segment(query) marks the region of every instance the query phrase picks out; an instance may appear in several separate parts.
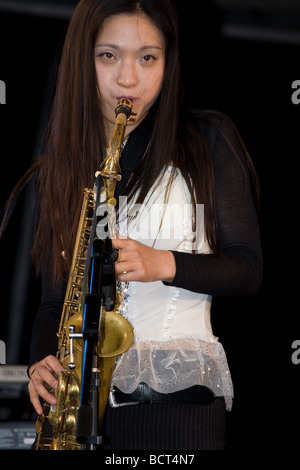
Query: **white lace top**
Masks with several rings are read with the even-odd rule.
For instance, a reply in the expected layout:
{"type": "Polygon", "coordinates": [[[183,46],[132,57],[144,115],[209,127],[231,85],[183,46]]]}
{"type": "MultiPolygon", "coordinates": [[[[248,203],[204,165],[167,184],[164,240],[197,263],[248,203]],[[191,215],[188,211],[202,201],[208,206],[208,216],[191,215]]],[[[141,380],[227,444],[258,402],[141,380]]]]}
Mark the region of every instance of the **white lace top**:
{"type": "MultiPolygon", "coordinates": [[[[224,349],[212,331],[210,317],[211,297],[205,294],[199,294],[180,288],[164,285],[161,281],[145,283],[138,282],[120,283],[123,300],[121,312],[130,322],[134,329],[135,339],[129,350],[119,357],[111,383],[126,393],[132,393],[140,382],[144,382],[157,391],[167,393],[181,390],[197,384],[209,387],[216,396],[224,396],[227,409],[232,409],[233,387],[224,349]]],[[[197,231],[193,234],[192,223],[192,211],[189,191],[180,173],[176,174],[168,193],[168,204],[165,203],[166,189],[172,173],[169,167],[158,186],[143,205],[137,205],[133,202],[128,206],[125,198],[120,198],[119,235],[128,236],[155,248],[186,252],[209,253],[209,247],[204,238],[202,205],[197,208],[197,231]]]]}

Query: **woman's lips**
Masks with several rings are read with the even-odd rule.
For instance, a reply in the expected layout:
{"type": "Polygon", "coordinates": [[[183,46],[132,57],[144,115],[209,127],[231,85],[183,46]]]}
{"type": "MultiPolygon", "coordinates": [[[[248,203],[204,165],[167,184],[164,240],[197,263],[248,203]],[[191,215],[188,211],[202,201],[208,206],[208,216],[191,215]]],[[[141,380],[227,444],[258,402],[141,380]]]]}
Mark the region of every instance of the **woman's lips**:
{"type": "Polygon", "coordinates": [[[121,99],[128,99],[132,101],[132,105],[133,104],[137,101],[137,98],[136,97],[128,96],[121,96],[116,98],[118,102],[121,99]]]}

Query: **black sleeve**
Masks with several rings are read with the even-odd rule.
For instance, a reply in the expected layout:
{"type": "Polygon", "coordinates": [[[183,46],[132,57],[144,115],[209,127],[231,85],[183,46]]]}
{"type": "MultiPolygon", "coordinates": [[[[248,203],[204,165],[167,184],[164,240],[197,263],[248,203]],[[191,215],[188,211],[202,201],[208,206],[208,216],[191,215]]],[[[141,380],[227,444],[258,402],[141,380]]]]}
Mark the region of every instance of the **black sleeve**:
{"type": "Polygon", "coordinates": [[[216,296],[250,296],[255,294],[260,286],[262,279],[262,255],[260,237],[256,208],[253,200],[248,168],[246,161],[246,149],[237,130],[229,118],[219,113],[213,113],[208,116],[207,124],[200,124],[201,131],[207,140],[213,160],[215,183],[215,192],[217,223],[220,254],[192,254],[173,251],[176,263],[176,274],[172,283],[164,283],[170,285],[201,293],[216,296]]]}
{"type": "Polygon", "coordinates": [[[54,286],[50,283],[49,270],[45,266],[42,277],[42,296],[33,327],[32,337],[30,349],[30,357],[29,366],[38,361],[51,354],[56,355],[58,344],[57,334],[61,317],[66,287],[66,283],[62,282],[54,286]]]}

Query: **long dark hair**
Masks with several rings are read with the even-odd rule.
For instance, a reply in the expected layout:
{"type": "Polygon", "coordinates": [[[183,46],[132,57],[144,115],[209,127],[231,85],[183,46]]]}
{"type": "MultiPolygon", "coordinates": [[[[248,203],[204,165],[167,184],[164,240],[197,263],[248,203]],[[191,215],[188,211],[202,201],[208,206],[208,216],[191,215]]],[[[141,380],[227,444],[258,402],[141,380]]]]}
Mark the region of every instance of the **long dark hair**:
{"type": "Polygon", "coordinates": [[[127,189],[129,196],[139,191],[138,202],[143,202],[148,192],[159,179],[163,169],[172,162],[175,168],[179,168],[190,190],[193,204],[205,202],[205,225],[208,242],[215,253],[218,249],[216,221],[214,203],[214,187],[212,161],[194,122],[186,117],[184,105],[184,94],[180,71],[176,12],[170,0],[81,0],[76,8],[69,25],[62,54],[58,75],[55,97],[47,131],[44,156],[40,158],[17,185],[16,191],[25,183],[33,172],[38,169],[37,182],[37,195],[38,207],[32,255],[38,273],[42,270],[45,259],[52,252],[54,280],[58,280],[69,271],[78,224],[83,188],[93,186],[95,170],[104,157],[105,141],[103,122],[94,61],[94,46],[105,19],[109,16],[124,13],[130,14],[145,13],[163,33],[166,44],[166,62],[163,86],[158,100],[155,121],[151,140],[138,172],[133,176],[127,189]],[[60,254],[64,251],[65,257],[60,254]]]}

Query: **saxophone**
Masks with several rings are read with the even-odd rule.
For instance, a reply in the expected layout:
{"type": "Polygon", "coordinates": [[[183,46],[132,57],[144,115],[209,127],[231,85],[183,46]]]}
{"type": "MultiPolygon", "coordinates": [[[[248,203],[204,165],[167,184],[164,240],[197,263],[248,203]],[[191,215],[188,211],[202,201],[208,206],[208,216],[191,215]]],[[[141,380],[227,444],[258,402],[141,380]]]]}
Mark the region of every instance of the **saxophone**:
{"type": "MultiPolygon", "coordinates": [[[[43,412],[36,422],[37,437],[35,446],[35,450],[75,450],[96,449],[101,442],[101,436],[94,436],[94,443],[88,447],[81,442],[76,433],[81,396],[83,360],[83,313],[85,292],[89,289],[86,269],[89,247],[91,243],[93,214],[96,209],[95,198],[95,189],[86,188],[84,192],[80,218],[63,308],[58,333],[58,344],[57,357],[65,369],[59,376],[57,389],[53,393],[58,401],[54,407],[45,402],[43,406],[43,412]]],[[[120,292],[116,292],[115,300],[111,306],[104,304],[99,312],[99,329],[100,339],[96,346],[96,364],[93,364],[93,373],[96,377],[91,388],[91,395],[97,396],[97,431],[101,429],[110,386],[111,378],[117,356],[125,352],[132,344],[134,335],[132,327],[128,321],[119,313],[121,298],[120,292]]],[[[105,188],[105,198],[107,202],[108,212],[108,223],[110,234],[114,234],[113,219],[112,215],[116,202],[114,195],[116,184],[121,178],[119,161],[124,132],[128,120],[134,121],[134,114],[131,110],[132,104],[129,99],[123,98],[118,103],[115,111],[116,115],[115,127],[110,141],[107,155],[95,176],[101,175],[105,188]]]]}

